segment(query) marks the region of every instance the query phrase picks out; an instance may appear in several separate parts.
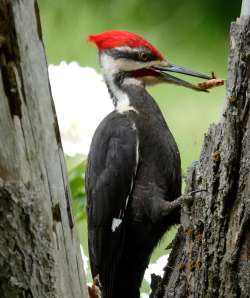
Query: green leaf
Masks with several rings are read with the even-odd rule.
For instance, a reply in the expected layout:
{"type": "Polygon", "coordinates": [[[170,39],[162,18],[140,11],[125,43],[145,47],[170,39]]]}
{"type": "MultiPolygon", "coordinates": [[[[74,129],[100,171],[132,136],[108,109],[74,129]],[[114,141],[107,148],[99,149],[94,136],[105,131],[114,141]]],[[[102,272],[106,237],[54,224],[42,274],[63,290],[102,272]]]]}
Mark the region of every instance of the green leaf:
{"type": "Polygon", "coordinates": [[[86,168],[86,158],[81,155],[77,155],[72,157],[70,156],[66,156],[66,162],[67,166],[69,183],[71,192],[73,210],[76,221],[79,222],[85,219],[86,219],[86,200],[85,183],[84,179],[86,168]]]}

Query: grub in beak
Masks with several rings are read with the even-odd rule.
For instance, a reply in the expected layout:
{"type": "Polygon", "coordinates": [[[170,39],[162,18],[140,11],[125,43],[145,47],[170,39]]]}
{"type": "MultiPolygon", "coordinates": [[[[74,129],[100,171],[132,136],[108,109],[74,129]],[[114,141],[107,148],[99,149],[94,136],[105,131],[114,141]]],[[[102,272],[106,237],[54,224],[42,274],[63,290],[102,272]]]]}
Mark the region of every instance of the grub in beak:
{"type": "Polygon", "coordinates": [[[184,67],[173,64],[171,64],[165,61],[162,61],[161,63],[157,65],[152,67],[158,74],[161,80],[165,82],[185,87],[198,91],[201,91],[208,92],[206,89],[202,88],[198,85],[195,85],[191,83],[173,76],[168,73],[169,72],[179,73],[190,76],[201,78],[207,80],[209,80],[213,78],[210,74],[210,76],[197,72],[184,68],[184,67]]]}

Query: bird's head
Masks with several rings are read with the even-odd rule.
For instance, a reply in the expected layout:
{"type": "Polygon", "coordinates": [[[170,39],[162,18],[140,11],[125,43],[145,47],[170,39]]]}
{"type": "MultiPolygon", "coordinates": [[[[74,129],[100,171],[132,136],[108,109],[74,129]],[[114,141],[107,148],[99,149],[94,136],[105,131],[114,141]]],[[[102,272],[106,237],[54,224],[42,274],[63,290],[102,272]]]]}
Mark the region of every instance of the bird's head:
{"type": "Polygon", "coordinates": [[[199,87],[188,82],[175,77],[169,74],[169,72],[181,73],[187,75],[205,79],[211,79],[211,77],[203,74],[186,69],[186,68],[169,63],[159,51],[154,46],[139,35],[127,31],[115,30],[108,31],[95,35],[89,35],[89,41],[95,43],[99,50],[100,60],[101,65],[104,76],[114,77],[120,74],[123,79],[125,78],[131,81],[142,83],[145,85],[150,85],[158,83],[165,82],[182,86],[196,90],[201,91],[199,87]]]}

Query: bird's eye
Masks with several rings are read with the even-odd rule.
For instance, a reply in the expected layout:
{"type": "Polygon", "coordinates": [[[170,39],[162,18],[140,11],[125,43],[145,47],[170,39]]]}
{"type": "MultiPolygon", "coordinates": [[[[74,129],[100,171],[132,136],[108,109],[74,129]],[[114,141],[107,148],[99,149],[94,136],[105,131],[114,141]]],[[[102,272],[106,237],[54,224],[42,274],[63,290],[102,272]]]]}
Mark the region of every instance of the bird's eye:
{"type": "Polygon", "coordinates": [[[145,52],[141,52],[140,54],[139,52],[139,59],[143,61],[147,61],[148,60],[148,56],[145,52]]]}

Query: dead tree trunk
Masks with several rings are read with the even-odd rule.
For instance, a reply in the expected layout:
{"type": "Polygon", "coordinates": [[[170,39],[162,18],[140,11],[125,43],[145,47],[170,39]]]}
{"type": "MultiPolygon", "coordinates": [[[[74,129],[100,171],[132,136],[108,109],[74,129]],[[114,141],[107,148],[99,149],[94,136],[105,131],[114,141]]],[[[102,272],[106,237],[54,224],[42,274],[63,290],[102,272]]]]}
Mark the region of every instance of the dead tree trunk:
{"type": "Polygon", "coordinates": [[[246,0],[242,8],[242,15],[231,27],[231,46],[229,60],[229,66],[225,107],[219,123],[211,126],[205,138],[199,161],[193,164],[188,171],[187,184],[187,192],[206,188],[207,192],[195,194],[194,203],[190,206],[183,207],[181,220],[182,224],[177,237],[172,245],[172,252],[165,270],[164,278],[155,285],[151,297],[200,297],[204,298],[221,297],[250,297],[250,88],[249,84],[250,70],[250,19],[248,15],[250,11],[250,1],[246,0]]]}
{"type": "Polygon", "coordinates": [[[42,39],[38,8],[35,0],[0,0],[0,298],[32,297],[57,298],[87,298],[85,280],[76,229],[72,215],[70,204],[70,197],[60,136],[49,84],[47,68],[42,39]]]}

